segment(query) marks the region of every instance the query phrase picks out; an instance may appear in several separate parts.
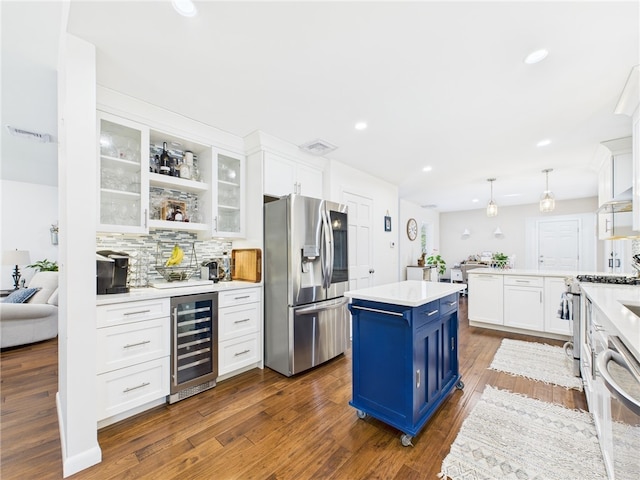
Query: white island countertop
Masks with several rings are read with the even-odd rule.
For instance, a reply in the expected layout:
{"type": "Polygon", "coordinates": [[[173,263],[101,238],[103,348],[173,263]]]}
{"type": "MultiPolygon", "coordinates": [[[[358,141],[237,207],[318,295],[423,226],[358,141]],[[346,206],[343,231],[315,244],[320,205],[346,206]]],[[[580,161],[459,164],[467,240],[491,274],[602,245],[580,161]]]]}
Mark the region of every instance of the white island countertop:
{"type": "Polygon", "coordinates": [[[570,271],[548,270],[550,271],[527,269],[516,269],[484,268],[476,268],[474,269],[468,270],[467,274],[481,274],[504,275],[525,276],[548,277],[574,277],[579,273],[570,271]]]}
{"type": "Polygon", "coordinates": [[[349,298],[412,307],[417,307],[430,302],[465,289],[467,285],[459,283],[432,282],[416,280],[409,280],[345,292],[344,296],[349,298]]]}
{"type": "Polygon", "coordinates": [[[640,306],[640,286],[635,286],[586,283],[581,283],[580,287],[594,305],[604,315],[597,318],[601,322],[607,321],[603,326],[609,335],[618,336],[635,357],[640,362],[640,318],[623,306],[626,304],[640,306]]]}

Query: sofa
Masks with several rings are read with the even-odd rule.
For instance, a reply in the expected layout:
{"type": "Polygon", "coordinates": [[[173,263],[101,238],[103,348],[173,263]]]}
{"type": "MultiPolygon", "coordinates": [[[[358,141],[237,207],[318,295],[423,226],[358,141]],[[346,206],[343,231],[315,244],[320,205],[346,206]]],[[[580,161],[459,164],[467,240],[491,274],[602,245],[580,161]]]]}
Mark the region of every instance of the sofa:
{"type": "Polygon", "coordinates": [[[47,271],[36,273],[32,278],[27,288],[14,292],[0,303],[0,348],[12,347],[55,338],[58,333],[58,272],[47,271]],[[28,297],[23,303],[7,303],[7,300],[11,302],[19,302],[28,297]]]}

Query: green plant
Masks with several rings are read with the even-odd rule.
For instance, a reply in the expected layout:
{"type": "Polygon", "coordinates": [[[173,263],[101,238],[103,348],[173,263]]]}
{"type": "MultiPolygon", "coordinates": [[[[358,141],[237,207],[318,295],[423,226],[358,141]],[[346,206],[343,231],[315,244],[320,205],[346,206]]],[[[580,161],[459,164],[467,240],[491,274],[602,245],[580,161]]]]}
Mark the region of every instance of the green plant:
{"type": "Polygon", "coordinates": [[[430,265],[434,265],[438,269],[438,273],[439,275],[443,275],[446,271],[446,261],[438,254],[433,254],[429,256],[428,256],[426,260],[426,263],[430,265]]]}
{"type": "Polygon", "coordinates": [[[33,263],[34,264],[27,265],[27,267],[36,269],[36,270],[41,272],[44,271],[58,271],[58,265],[56,261],[49,261],[48,259],[44,259],[33,263]]]}
{"type": "Polygon", "coordinates": [[[509,257],[503,253],[497,252],[492,255],[492,266],[503,269],[506,268],[509,262],[509,257]]]}

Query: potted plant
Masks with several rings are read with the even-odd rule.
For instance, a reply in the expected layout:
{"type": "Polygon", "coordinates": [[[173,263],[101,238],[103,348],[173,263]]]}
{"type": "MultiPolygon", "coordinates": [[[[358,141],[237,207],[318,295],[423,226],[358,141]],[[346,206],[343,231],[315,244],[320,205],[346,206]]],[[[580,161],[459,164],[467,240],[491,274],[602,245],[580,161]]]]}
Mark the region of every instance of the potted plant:
{"type": "Polygon", "coordinates": [[[46,271],[58,271],[58,265],[56,261],[50,261],[47,259],[43,259],[32,264],[26,266],[30,268],[34,268],[37,271],[41,272],[46,271]]]}
{"type": "Polygon", "coordinates": [[[439,254],[435,254],[435,253],[427,257],[426,262],[429,265],[434,265],[438,275],[444,275],[446,271],[446,262],[439,254]]]}
{"type": "Polygon", "coordinates": [[[495,268],[504,269],[508,267],[509,259],[509,257],[502,253],[498,252],[493,254],[492,259],[492,266],[495,268]]]}

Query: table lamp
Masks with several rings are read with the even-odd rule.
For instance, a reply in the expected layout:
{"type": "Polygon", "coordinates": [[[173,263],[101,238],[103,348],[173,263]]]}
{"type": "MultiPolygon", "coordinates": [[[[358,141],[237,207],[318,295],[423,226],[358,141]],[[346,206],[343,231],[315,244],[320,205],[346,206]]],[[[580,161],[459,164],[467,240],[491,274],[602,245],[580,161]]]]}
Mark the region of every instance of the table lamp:
{"type": "Polygon", "coordinates": [[[22,251],[17,249],[15,250],[8,250],[3,252],[2,263],[4,265],[15,265],[14,271],[12,275],[14,282],[14,288],[17,289],[19,288],[19,283],[21,276],[19,268],[20,265],[26,265],[31,262],[30,257],[29,251],[22,251]]]}

